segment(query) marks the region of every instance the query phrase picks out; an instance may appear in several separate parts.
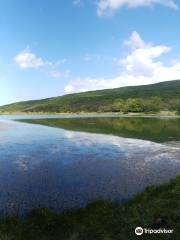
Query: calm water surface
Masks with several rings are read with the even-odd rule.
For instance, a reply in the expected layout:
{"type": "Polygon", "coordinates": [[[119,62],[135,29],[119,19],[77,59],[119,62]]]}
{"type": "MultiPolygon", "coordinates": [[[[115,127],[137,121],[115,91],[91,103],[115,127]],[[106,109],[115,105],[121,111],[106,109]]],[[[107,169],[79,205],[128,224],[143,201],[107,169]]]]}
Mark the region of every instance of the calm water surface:
{"type": "Polygon", "coordinates": [[[73,131],[39,125],[23,123],[13,121],[8,117],[0,117],[0,214],[24,214],[28,212],[33,208],[42,207],[48,207],[57,211],[61,211],[65,209],[84,206],[89,202],[99,199],[107,199],[116,200],[120,202],[128,199],[136,193],[141,191],[147,186],[154,184],[159,184],[167,181],[180,173],[180,149],[177,144],[168,145],[147,140],[143,140],[110,135],[109,134],[80,132],[73,131]]]}

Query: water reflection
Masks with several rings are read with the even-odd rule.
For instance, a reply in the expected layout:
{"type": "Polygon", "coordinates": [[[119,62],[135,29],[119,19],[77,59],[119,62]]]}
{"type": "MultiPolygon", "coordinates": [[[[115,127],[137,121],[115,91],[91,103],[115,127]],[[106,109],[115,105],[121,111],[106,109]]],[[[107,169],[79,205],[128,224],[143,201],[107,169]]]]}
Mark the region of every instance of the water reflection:
{"type": "Polygon", "coordinates": [[[156,142],[180,141],[180,118],[167,118],[133,117],[116,117],[96,118],[98,117],[90,118],[74,118],[70,117],[65,119],[59,118],[50,119],[46,118],[40,119],[26,119],[22,121],[28,122],[50,126],[61,128],[68,130],[87,132],[96,133],[101,133],[114,135],[129,138],[141,139],[146,140],[150,140],[156,142]]]}
{"type": "Polygon", "coordinates": [[[108,135],[76,132],[36,125],[7,121],[0,121],[0,214],[23,214],[36,207],[49,207],[58,211],[65,209],[84,206],[88,202],[102,198],[122,201],[127,199],[136,193],[143,190],[146,186],[163,182],[180,173],[180,149],[172,146],[168,146],[148,141],[124,138],[108,135]]]}

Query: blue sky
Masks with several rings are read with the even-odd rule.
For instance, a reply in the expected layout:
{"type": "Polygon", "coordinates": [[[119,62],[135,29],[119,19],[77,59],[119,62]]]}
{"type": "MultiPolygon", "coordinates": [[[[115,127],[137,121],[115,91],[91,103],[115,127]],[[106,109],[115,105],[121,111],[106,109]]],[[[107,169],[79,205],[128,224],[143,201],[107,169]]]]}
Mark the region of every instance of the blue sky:
{"type": "Polygon", "coordinates": [[[62,95],[68,93],[116,87],[154,83],[161,81],[180,79],[180,30],[179,26],[180,20],[180,2],[175,0],[60,0],[21,0],[1,0],[0,17],[0,105],[23,100],[36,99],[62,95]]]}

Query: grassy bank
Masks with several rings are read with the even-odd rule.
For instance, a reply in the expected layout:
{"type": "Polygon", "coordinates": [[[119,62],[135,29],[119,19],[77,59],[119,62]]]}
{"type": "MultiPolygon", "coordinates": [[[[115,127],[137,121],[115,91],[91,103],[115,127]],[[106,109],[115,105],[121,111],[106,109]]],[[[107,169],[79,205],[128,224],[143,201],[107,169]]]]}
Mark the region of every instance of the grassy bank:
{"type": "Polygon", "coordinates": [[[121,205],[113,203],[100,201],[95,203],[89,204],[86,208],[63,213],[58,215],[46,209],[35,210],[24,220],[16,218],[4,219],[0,219],[0,239],[3,240],[132,240],[141,238],[142,239],[168,239],[179,240],[180,232],[180,176],[168,183],[157,187],[150,187],[130,201],[128,203],[121,205]],[[158,228],[174,229],[174,234],[144,235],[140,237],[135,237],[134,230],[138,226],[146,228],[160,229],[158,228]]]}
{"type": "Polygon", "coordinates": [[[126,117],[137,116],[141,117],[139,116],[146,117],[144,116],[163,117],[176,117],[180,115],[180,112],[174,111],[162,111],[155,113],[147,113],[137,112],[135,113],[131,112],[127,113],[119,112],[87,112],[83,111],[71,112],[29,112],[11,111],[0,111],[0,115],[21,115],[55,115],[59,116],[70,115],[77,115],[81,116],[88,115],[90,116],[97,115],[99,116],[104,115],[102,116],[107,115],[122,116],[126,117]]]}

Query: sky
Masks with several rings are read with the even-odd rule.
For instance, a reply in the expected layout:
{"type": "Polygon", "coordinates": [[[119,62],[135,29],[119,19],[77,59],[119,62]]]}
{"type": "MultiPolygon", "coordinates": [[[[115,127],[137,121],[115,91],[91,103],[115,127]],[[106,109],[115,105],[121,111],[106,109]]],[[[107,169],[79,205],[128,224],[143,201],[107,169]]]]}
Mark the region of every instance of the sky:
{"type": "Polygon", "coordinates": [[[0,105],[8,104],[14,102],[34,99],[38,99],[85,91],[155,83],[170,80],[180,79],[180,0],[1,0],[0,15],[0,105]]]}

